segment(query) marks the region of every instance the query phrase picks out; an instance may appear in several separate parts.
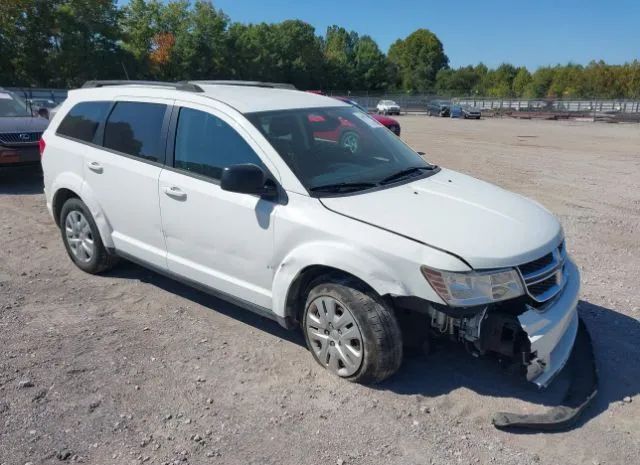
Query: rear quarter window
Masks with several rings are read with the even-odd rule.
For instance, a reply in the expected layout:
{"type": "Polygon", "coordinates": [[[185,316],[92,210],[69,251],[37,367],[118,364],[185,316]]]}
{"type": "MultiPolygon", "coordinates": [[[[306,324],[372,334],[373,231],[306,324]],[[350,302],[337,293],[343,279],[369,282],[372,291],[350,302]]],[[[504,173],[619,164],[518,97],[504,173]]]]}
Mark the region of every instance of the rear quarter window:
{"type": "Polygon", "coordinates": [[[79,103],[71,108],[58,127],[56,134],[72,138],[86,142],[94,142],[94,138],[99,125],[104,119],[112,103],[104,101],[94,101],[92,102],[85,102],[79,103]]]}

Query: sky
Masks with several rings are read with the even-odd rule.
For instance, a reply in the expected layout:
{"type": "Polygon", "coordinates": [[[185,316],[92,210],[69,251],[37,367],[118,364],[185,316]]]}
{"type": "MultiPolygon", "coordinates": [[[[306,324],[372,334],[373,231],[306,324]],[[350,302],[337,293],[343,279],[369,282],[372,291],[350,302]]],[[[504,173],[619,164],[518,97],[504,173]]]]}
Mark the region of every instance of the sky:
{"type": "Polygon", "coordinates": [[[321,0],[212,0],[215,6],[222,9],[234,22],[277,22],[287,19],[300,19],[314,26],[317,34],[324,35],[327,26],[335,24],[373,37],[385,53],[396,39],[405,37],[418,28],[429,28],[439,37],[450,60],[450,66],[457,67],[482,62],[491,67],[507,62],[532,69],[542,66],[569,63],[585,64],[594,59],[619,64],[640,58],[640,0],[454,0],[321,0]]]}

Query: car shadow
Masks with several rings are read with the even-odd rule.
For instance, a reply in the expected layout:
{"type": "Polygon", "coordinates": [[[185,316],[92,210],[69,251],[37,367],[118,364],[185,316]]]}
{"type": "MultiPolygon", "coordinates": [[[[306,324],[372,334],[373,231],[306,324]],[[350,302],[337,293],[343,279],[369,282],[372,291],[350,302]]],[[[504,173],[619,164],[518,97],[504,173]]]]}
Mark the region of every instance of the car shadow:
{"type": "Polygon", "coordinates": [[[43,181],[42,169],[40,165],[33,165],[31,166],[25,166],[0,168],[0,195],[19,195],[38,194],[42,193],[44,188],[43,181]]]}
{"type": "MultiPolygon", "coordinates": [[[[420,395],[426,397],[437,397],[463,387],[484,396],[519,399],[536,405],[548,407],[560,405],[570,383],[569,375],[566,370],[560,373],[549,387],[541,390],[491,357],[473,358],[460,344],[449,342],[437,342],[428,358],[415,352],[406,353],[402,368],[390,379],[372,387],[372,389],[391,391],[399,395],[420,395]]],[[[599,378],[599,389],[598,396],[572,428],[579,427],[608,409],[610,405],[640,393],[640,358],[628,356],[637,352],[637,344],[640,339],[640,322],[617,311],[580,300],[579,312],[586,324],[592,337],[599,378]]],[[[152,285],[235,319],[252,327],[305,348],[304,338],[300,331],[289,331],[280,326],[277,322],[258,315],[231,303],[129,262],[124,262],[106,275],[123,279],[135,279],[152,285]]]]}
{"type": "MultiPolygon", "coordinates": [[[[549,407],[560,405],[570,383],[568,370],[563,370],[548,388],[540,389],[526,381],[524,377],[504,368],[491,357],[473,358],[461,345],[443,342],[436,346],[435,353],[427,357],[410,356],[406,357],[402,368],[396,376],[376,386],[376,389],[388,390],[401,395],[421,395],[427,397],[436,397],[463,387],[485,396],[519,399],[537,405],[549,407]]],[[[596,398],[572,428],[579,427],[607,410],[610,405],[620,402],[627,396],[632,397],[640,393],[640,359],[629,355],[637,352],[637,344],[640,339],[640,321],[608,308],[580,300],[578,310],[591,335],[599,379],[598,394],[596,398]]]]}
{"type": "Polygon", "coordinates": [[[150,284],[170,293],[174,294],[241,322],[259,330],[264,331],[292,343],[305,347],[304,338],[300,332],[287,330],[274,320],[259,315],[223,299],[204,292],[163,275],[128,261],[124,261],[104,275],[122,279],[131,279],[150,284]]]}

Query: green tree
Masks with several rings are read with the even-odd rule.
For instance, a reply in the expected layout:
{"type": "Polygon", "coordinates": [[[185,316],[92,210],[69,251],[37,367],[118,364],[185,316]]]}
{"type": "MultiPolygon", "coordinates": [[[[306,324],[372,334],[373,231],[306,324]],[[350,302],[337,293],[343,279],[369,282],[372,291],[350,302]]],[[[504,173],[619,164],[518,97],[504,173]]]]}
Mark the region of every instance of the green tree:
{"type": "Polygon", "coordinates": [[[436,77],[436,91],[439,95],[448,96],[469,96],[478,93],[478,86],[482,79],[482,76],[478,70],[472,66],[467,66],[456,69],[443,69],[439,71],[436,77]]]}
{"type": "Polygon", "coordinates": [[[402,88],[407,91],[426,92],[434,90],[437,72],[442,69],[448,67],[448,57],[444,54],[443,45],[434,33],[426,29],[418,29],[403,40],[398,40],[391,45],[388,56],[389,60],[397,65],[402,88]]]}
{"type": "Polygon", "coordinates": [[[513,86],[513,82],[516,76],[517,72],[516,68],[512,64],[504,63],[494,70],[489,70],[483,78],[483,87],[487,96],[496,97],[514,97],[513,86]]]}
{"type": "Polygon", "coordinates": [[[0,85],[46,85],[54,74],[50,64],[51,57],[54,52],[52,40],[55,12],[58,5],[58,1],[34,0],[1,0],[0,5],[0,55],[2,62],[0,66],[0,85]]]}
{"type": "Polygon", "coordinates": [[[358,90],[386,90],[389,86],[389,75],[387,58],[380,50],[376,42],[370,36],[361,36],[356,44],[354,52],[354,83],[359,83],[358,90]]]}
{"type": "Polygon", "coordinates": [[[336,89],[345,90],[350,89],[355,82],[355,55],[359,40],[357,33],[348,31],[341,27],[334,25],[327,28],[324,43],[323,51],[325,63],[327,86],[331,89],[336,89]]]}
{"type": "Polygon", "coordinates": [[[532,74],[531,81],[526,88],[524,96],[528,98],[540,98],[547,97],[556,71],[550,67],[540,67],[532,74]]]}
{"type": "Polygon", "coordinates": [[[285,82],[291,83],[303,89],[316,88],[322,86],[323,59],[322,48],[320,38],[316,36],[314,28],[308,24],[297,20],[291,20],[276,24],[255,24],[246,25],[235,23],[229,29],[230,43],[232,58],[232,73],[235,78],[243,79],[285,82]]]}
{"type": "Polygon", "coordinates": [[[227,28],[229,21],[228,17],[220,11],[216,10],[210,1],[198,0],[195,4],[190,16],[191,27],[190,32],[185,39],[185,46],[182,65],[184,76],[193,79],[212,79],[229,77],[228,66],[227,28]]]}
{"type": "Polygon", "coordinates": [[[512,83],[512,88],[514,96],[521,97],[525,95],[532,78],[530,73],[526,67],[519,67],[512,83]]]}
{"type": "Polygon", "coordinates": [[[78,85],[89,79],[103,79],[124,78],[122,66],[122,54],[118,43],[121,38],[119,26],[119,12],[115,0],[66,0],[58,3],[54,12],[55,16],[53,41],[55,48],[49,63],[57,71],[49,80],[50,84],[61,86],[73,86],[78,85]]]}

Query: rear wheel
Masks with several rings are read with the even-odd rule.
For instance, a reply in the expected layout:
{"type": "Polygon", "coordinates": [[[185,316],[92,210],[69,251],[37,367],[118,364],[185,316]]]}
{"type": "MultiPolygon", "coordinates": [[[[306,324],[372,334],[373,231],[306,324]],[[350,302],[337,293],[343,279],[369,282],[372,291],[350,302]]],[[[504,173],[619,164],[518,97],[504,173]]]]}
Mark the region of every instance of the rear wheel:
{"type": "Polygon", "coordinates": [[[352,279],[319,280],[312,283],[307,297],[302,324],[307,345],[317,362],[331,372],[350,381],[364,383],[376,383],[396,373],[402,361],[402,338],[399,326],[392,309],[374,292],[352,279]]]}
{"type": "Polygon", "coordinates": [[[105,271],[113,266],[118,258],[108,253],[103,244],[94,220],[87,206],[79,198],[71,198],[65,202],[61,210],[59,222],[63,241],[68,254],[75,264],[84,271],[93,274],[105,271]]]}

